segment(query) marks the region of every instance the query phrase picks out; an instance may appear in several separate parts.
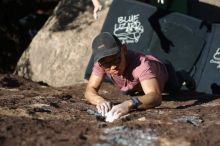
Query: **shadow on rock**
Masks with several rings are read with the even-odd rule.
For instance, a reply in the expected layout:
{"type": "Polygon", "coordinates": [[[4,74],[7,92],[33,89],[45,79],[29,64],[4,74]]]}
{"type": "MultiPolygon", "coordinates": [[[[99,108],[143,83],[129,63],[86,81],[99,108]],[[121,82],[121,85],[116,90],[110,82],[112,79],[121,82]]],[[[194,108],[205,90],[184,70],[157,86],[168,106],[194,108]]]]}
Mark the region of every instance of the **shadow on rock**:
{"type": "Polygon", "coordinates": [[[195,102],[189,105],[181,106],[177,107],[177,109],[183,109],[194,106],[199,105],[210,102],[216,99],[220,98],[220,95],[216,95],[199,92],[197,92],[182,90],[184,91],[178,92],[180,93],[173,95],[175,94],[171,95],[165,95],[162,97],[164,101],[178,101],[182,102],[190,100],[195,100],[195,102]]]}

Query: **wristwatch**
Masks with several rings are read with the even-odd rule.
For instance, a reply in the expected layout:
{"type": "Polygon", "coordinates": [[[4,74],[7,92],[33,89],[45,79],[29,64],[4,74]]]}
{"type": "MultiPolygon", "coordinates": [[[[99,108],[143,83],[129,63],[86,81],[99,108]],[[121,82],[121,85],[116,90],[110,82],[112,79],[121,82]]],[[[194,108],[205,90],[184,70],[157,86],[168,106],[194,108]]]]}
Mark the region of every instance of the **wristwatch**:
{"type": "Polygon", "coordinates": [[[139,105],[141,105],[142,104],[140,100],[139,101],[138,97],[133,97],[131,98],[132,104],[132,109],[137,109],[139,105]]]}

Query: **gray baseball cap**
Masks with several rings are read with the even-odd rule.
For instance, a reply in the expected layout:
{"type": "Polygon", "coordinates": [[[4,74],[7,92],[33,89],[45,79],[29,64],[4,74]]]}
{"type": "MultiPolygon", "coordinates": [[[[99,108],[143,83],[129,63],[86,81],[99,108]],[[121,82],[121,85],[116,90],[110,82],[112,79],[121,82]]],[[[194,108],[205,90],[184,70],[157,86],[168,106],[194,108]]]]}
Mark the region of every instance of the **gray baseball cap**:
{"type": "Polygon", "coordinates": [[[117,37],[108,32],[104,32],[100,33],[98,36],[97,35],[93,41],[92,46],[94,58],[94,62],[98,62],[101,59],[105,57],[114,55],[120,52],[120,49],[121,43],[117,37]]]}

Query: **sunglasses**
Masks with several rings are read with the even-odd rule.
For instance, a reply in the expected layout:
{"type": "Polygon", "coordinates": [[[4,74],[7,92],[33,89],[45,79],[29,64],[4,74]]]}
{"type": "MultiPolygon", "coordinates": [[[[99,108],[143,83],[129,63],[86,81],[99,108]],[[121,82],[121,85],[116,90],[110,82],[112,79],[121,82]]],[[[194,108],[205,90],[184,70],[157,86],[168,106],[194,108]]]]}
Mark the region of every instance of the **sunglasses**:
{"type": "Polygon", "coordinates": [[[117,54],[107,58],[104,58],[99,61],[99,65],[104,68],[106,69],[107,68],[111,68],[113,66],[119,66],[121,59],[121,53],[119,53],[117,54]]]}

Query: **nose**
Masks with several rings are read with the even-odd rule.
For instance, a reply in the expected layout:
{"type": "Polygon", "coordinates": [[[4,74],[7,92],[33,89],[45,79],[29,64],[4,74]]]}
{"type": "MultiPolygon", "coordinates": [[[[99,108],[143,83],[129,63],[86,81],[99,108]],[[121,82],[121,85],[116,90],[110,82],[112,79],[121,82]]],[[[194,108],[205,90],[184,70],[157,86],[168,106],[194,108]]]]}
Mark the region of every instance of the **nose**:
{"type": "Polygon", "coordinates": [[[113,75],[118,74],[118,70],[117,66],[111,66],[109,70],[109,73],[113,75]]]}

